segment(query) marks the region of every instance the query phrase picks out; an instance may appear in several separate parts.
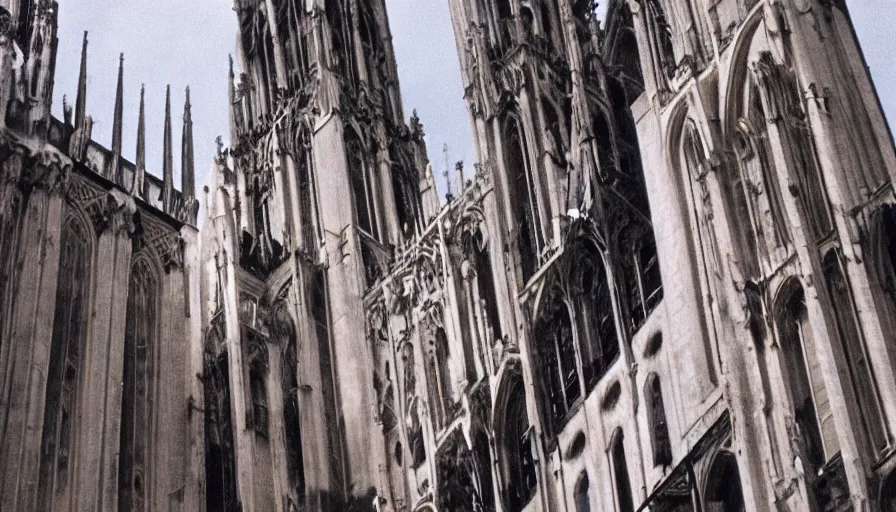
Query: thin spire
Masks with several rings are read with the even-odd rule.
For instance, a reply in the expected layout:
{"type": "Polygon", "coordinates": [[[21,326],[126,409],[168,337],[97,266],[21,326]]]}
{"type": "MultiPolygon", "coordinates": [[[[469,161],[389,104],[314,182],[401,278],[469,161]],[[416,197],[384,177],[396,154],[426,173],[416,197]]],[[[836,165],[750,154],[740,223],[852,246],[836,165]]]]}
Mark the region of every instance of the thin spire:
{"type": "Polygon", "coordinates": [[[182,192],[185,204],[189,203],[195,196],[195,167],[193,137],[193,125],[191,111],[190,92],[190,88],[186,87],[186,99],[184,109],[182,141],[182,192]]]}
{"type": "Polygon", "coordinates": [[[112,149],[113,157],[110,178],[122,185],[123,178],[121,175],[120,161],[121,157],[122,147],[123,111],[123,82],[124,54],[120,54],[120,61],[114,111],[112,142],[112,149]]]}
{"type": "Polygon", "coordinates": [[[168,85],[166,95],[166,102],[164,132],[163,165],[163,190],[162,194],[163,208],[166,213],[172,213],[173,206],[172,202],[173,198],[173,166],[172,143],[171,114],[171,89],[168,85]]]}
{"type": "Polygon", "coordinates": [[[80,71],[76,99],[74,123],[75,128],[82,128],[86,119],[86,106],[87,84],[87,60],[88,32],[85,30],[82,48],[80,71]]]}
{"type": "Polygon", "coordinates": [[[131,193],[146,199],[144,193],[144,187],[146,154],[145,150],[146,146],[145,141],[145,86],[141,84],[141,89],[137,135],[136,162],[136,166],[131,193]]]}

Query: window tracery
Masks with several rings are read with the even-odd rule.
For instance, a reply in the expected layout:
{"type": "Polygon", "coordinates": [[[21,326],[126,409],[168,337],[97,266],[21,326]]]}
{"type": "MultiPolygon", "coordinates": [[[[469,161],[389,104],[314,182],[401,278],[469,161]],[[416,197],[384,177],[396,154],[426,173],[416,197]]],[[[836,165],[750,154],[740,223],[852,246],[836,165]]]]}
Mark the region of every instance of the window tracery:
{"type": "Polygon", "coordinates": [[[620,354],[620,343],[618,335],[610,285],[603,259],[598,250],[592,243],[588,242],[577,250],[585,255],[577,265],[581,267],[577,291],[582,292],[578,299],[579,317],[582,326],[579,337],[581,346],[583,371],[587,389],[591,390],[620,354]]]}
{"type": "Polygon", "coordinates": [[[705,491],[705,502],[708,510],[718,510],[724,512],[742,512],[746,511],[738,465],[735,455],[725,450],[718,453],[715,458],[710,469],[705,491]]]}
{"type": "Polygon", "coordinates": [[[853,390],[856,398],[868,445],[872,451],[872,455],[875,459],[889,444],[889,435],[884,424],[872,363],[869,359],[863,336],[857,320],[855,306],[847,279],[843,272],[839,254],[835,251],[830,251],[823,261],[823,271],[831,303],[837,330],[845,357],[853,390]]]}
{"type": "Polygon", "coordinates": [[[544,300],[546,309],[536,324],[535,333],[540,364],[551,414],[550,420],[555,428],[559,426],[574,403],[582,394],[576,359],[571,316],[566,302],[563,298],[562,291],[557,287],[544,300]]]}
{"type": "Polygon", "coordinates": [[[236,510],[239,505],[236,477],[236,465],[231,408],[231,398],[228,355],[226,351],[219,352],[214,346],[223,344],[223,329],[213,327],[210,332],[204,359],[205,429],[205,464],[206,510],[216,510],[225,511],[236,510]]]}
{"type": "Polygon", "coordinates": [[[379,240],[378,218],[376,207],[378,196],[368,163],[365,157],[364,145],[353,130],[347,128],[345,138],[348,164],[356,218],[359,228],[372,238],[379,240]]]}
{"type": "Polygon", "coordinates": [[[89,302],[91,250],[89,229],[80,219],[73,217],[65,222],[62,231],[59,269],[49,367],[47,377],[38,495],[41,509],[49,510],[56,494],[65,491],[70,475],[69,469],[76,450],[75,426],[81,381],[82,358],[88,321],[87,306],[89,302]]]}
{"type": "Polygon", "coordinates": [[[525,135],[519,120],[511,116],[506,120],[504,129],[505,151],[508,187],[515,225],[512,234],[517,240],[523,278],[526,282],[535,272],[538,266],[538,258],[541,249],[544,245],[543,229],[539,207],[536,178],[537,172],[529,158],[529,153],[525,135]]]}
{"type": "Polygon", "coordinates": [[[291,489],[300,499],[305,493],[305,479],[304,456],[301,428],[301,418],[298,391],[298,371],[297,350],[295,330],[290,319],[284,318],[289,321],[282,326],[285,330],[286,342],[282,354],[283,368],[281,374],[281,384],[283,400],[284,420],[284,433],[288,479],[291,489]]]}
{"type": "Polygon", "coordinates": [[[508,397],[502,424],[503,428],[502,437],[503,441],[501,449],[503,460],[502,468],[506,494],[504,500],[507,512],[520,512],[534,497],[537,485],[533,441],[527,413],[525,396],[521,377],[515,376],[508,386],[508,397]]]}
{"type": "Polygon", "coordinates": [[[156,274],[144,258],[138,258],[132,266],[130,280],[125,334],[121,424],[118,467],[119,475],[119,506],[121,510],[139,511],[147,508],[147,492],[151,467],[149,453],[152,446],[151,430],[153,411],[153,377],[155,373],[155,352],[158,320],[157,301],[159,294],[156,274]]]}

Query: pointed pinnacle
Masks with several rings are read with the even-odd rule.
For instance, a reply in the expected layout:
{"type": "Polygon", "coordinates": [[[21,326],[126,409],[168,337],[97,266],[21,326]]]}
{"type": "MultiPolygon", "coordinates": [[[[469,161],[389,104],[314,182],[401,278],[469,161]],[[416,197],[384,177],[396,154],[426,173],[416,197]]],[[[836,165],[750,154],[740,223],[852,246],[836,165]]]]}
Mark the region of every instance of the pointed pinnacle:
{"type": "Polygon", "coordinates": [[[87,60],[88,32],[84,31],[80,69],[76,99],[74,125],[76,129],[82,128],[86,119],[86,106],[87,84],[87,60]]]}

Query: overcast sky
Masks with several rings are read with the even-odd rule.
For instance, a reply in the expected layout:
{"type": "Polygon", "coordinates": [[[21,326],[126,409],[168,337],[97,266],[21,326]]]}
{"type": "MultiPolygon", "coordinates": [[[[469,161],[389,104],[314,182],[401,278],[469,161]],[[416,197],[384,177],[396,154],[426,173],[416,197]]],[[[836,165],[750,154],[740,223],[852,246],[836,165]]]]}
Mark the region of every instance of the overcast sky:
{"type": "MultiPolygon", "coordinates": [[[[95,120],[93,139],[110,147],[119,52],[125,54],[124,109],[124,157],[134,160],[140,84],[146,84],[147,161],[148,171],[160,177],[161,171],[165,86],[171,84],[176,182],[179,189],[181,120],[185,87],[191,86],[197,167],[197,188],[202,190],[215,149],[214,140],[218,134],[228,140],[227,74],[228,56],[235,48],[237,26],[231,0],[60,0],[59,45],[53,113],[61,118],[63,94],[73,103],[76,92],[83,31],[89,30],[88,85],[87,111],[95,120]]],[[[464,160],[469,171],[475,158],[460,78],[459,63],[450,20],[447,0],[386,0],[398,65],[406,117],[416,108],[424,126],[430,158],[436,171],[444,169],[443,145],[447,144],[450,162],[464,160]]],[[[896,62],[892,24],[896,16],[896,0],[847,0],[883,104],[891,123],[896,119],[896,62]]],[[[444,179],[438,171],[437,181],[443,187],[444,179]]]]}

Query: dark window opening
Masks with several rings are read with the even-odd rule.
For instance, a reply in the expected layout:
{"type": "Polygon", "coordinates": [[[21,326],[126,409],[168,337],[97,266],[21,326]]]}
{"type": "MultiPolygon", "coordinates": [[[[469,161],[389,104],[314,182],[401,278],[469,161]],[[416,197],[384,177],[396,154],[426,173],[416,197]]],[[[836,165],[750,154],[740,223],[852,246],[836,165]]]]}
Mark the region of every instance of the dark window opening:
{"type": "Polygon", "coordinates": [[[265,376],[262,369],[253,367],[250,371],[250,388],[252,403],[252,415],[253,419],[252,424],[256,434],[264,438],[268,438],[268,427],[269,417],[268,402],[265,376]]]}
{"type": "MultiPolygon", "coordinates": [[[[574,403],[582,395],[577,368],[571,320],[568,309],[559,295],[555,295],[549,302],[551,309],[545,313],[538,323],[535,330],[541,359],[541,368],[547,388],[548,399],[550,404],[551,420],[555,428],[560,424],[574,403]]],[[[560,294],[558,289],[554,294],[560,294]]]]}
{"type": "Polygon", "coordinates": [[[354,133],[349,131],[346,135],[347,160],[349,167],[349,172],[353,196],[355,213],[359,228],[374,239],[379,240],[378,225],[375,207],[377,200],[375,184],[365,158],[362,144],[354,133]]]}
{"type": "Polygon", "coordinates": [[[864,425],[867,442],[873,451],[872,456],[876,457],[888,445],[888,435],[884,425],[872,367],[856,317],[855,306],[847,279],[843,273],[837,252],[830,252],[823,262],[824,274],[840,340],[843,349],[858,407],[861,412],[860,416],[864,425]]]}
{"type": "Polygon", "coordinates": [[[119,509],[123,511],[136,511],[148,509],[146,495],[147,465],[151,450],[152,400],[151,391],[153,383],[156,323],[158,316],[156,309],[156,298],[159,294],[152,270],[145,261],[139,260],[132,268],[128,298],[125,338],[119,461],[119,509]]]}
{"type": "MultiPolygon", "coordinates": [[[[823,430],[830,433],[824,437],[834,440],[836,435],[833,429],[833,416],[818,360],[814,339],[806,310],[804,294],[801,288],[791,294],[779,315],[778,326],[781,337],[782,365],[786,385],[794,408],[793,412],[799,431],[804,460],[810,465],[810,474],[824,465],[826,460],[823,439],[823,430]]],[[[838,449],[835,445],[827,447],[830,452],[838,449]]]]}
{"type": "Polygon", "coordinates": [[[498,306],[490,256],[488,247],[479,247],[477,246],[475,250],[475,261],[477,272],[477,284],[480,300],[482,301],[486,317],[487,327],[491,329],[491,339],[487,340],[490,345],[498,339],[503,339],[503,333],[500,320],[498,306]]]}
{"type": "Polygon", "coordinates": [[[617,504],[617,512],[634,512],[634,508],[632,492],[624,446],[624,435],[620,432],[618,432],[613,442],[611,453],[612,461],[616,500],[617,504]]]}
{"type": "Polygon", "coordinates": [[[590,512],[591,509],[589,493],[590,489],[590,484],[587,473],[583,473],[580,478],[575,488],[574,496],[575,508],[575,512],[590,512]]]}
{"type": "Polygon", "coordinates": [[[717,455],[712,467],[705,494],[705,499],[708,510],[723,512],[742,512],[746,511],[737,461],[734,455],[728,452],[722,452],[717,455]]]}
{"type": "Polygon", "coordinates": [[[55,494],[65,490],[69,475],[69,462],[75,450],[75,443],[72,418],[78,417],[77,407],[80,382],[81,357],[88,319],[86,306],[88,302],[90,253],[87,228],[75,220],[66,223],[62,231],[59,273],[46,393],[40,469],[38,487],[39,509],[49,510],[55,494]]]}
{"type": "Polygon", "coordinates": [[[667,79],[671,79],[674,75],[677,64],[674,53],[674,49],[672,35],[672,31],[665,14],[658,0],[649,0],[647,4],[647,11],[651,22],[651,31],[659,56],[659,62],[661,67],[665,74],[667,79]]]}
{"type": "Polygon", "coordinates": [[[310,309],[314,330],[317,340],[319,365],[321,376],[321,391],[323,399],[327,430],[327,441],[328,463],[331,481],[335,482],[336,488],[341,488],[343,480],[343,460],[341,439],[337,433],[336,429],[339,419],[336,408],[336,396],[334,384],[330,338],[330,322],[326,272],[320,268],[315,268],[312,273],[310,309]]]}
{"type": "Polygon", "coordinates": [[[524,282],[528,281],[537,269],[539,252],[544,243],[541,220],[538,206],[535,177],[535,170],[529,161],[527,145],[520,125],[515,119],[511,119],[506,126],[507,152],[507,178],[516,227],[515,232],[517,239],[524,282]]]}
{"type": "Polygon", "coordinates": [[[648,378],[645,393],[647,401],[647,408],[653,452],[654,466],[669,466],[672,462],[672,457],[670,437],[661,386],[659,377],[655,374],[651,374],[648,378]]]}
{"type": "Polygon", "coordinates": [[[629,294],[631,301],[632,332],[638,329],[663,298],[662,280],[655,243],[652,229],[642,236],[640,243],[636,245],[633,259],[632,272],[628,277],[629,294]]]}
{"type": "Polygon", "coordinates": [[[583,293],[580,302],[580,318],[583,323],[582,340],[583,371],[587,389],[591,390],[620,355],[620,344],[617,330],[610,286],[603,261],[597,249],[589,244],[584,250],[590,253],[590,257],[583,263],[580,286],[583,293]]]}
{"type": "Polygon", "coordinates": [[[287,327],[288,331],[288,343],[283,353],[283,370],[281,376],[281,383],[284,405],[284,434],[289,485],[299,499],[305,494],[305,475],[301,428],[301,419],[298,395],[298,369],[294,326],[290,323],[287,327]]]}
{"type": "Polygon", "coordinates": [[[535,494],[537,484],[535,462],[533,455],[533,445],[526,407],[526,400],[523,389],[521,377],[513,385],[506,412],[504,424],[505,428],[503,452],[506,459],[505,466],[506,502],[508,512],[521,512],[526,505],[531,501],[535,494]]]}
{"type": "Polygon", "coordinates": [[[206,351],[204,371],[205,421],[205,457],[206,511],[236,512],[242,509],[237,497],[235,448],[233,437],[233,427],[231,419],[231,401],[228,358],[226,352],[216,358],[206,351]]]}

